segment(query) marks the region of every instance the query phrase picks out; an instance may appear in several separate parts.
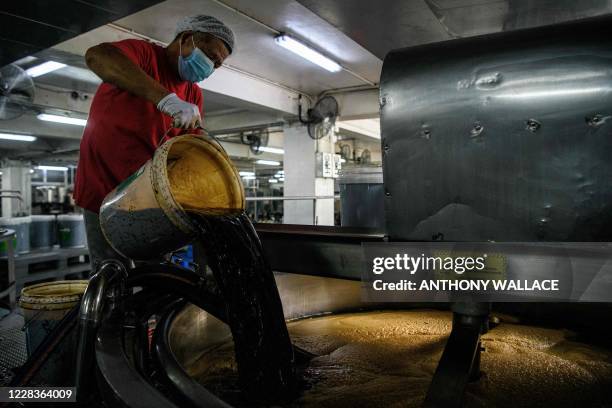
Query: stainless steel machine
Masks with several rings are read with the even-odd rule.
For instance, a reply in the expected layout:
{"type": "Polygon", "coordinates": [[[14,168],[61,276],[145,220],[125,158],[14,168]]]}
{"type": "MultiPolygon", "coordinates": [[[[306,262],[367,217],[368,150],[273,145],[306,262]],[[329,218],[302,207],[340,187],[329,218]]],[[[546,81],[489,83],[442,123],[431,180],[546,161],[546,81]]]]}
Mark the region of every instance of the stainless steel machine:
{"type": "MultiPolygon", "coordinates": [[[[386,233],[347,228],[263,225],[257,227],[273,269],[289,275],[334,278],[318,285],[326,290],[309,292],[300,284],[284,287],[297,301],[284,304],[290,317],[371,307],[361,302],[356,282],[361,274],[362,242],[447,240],[452,241],[610,241],[612,208],[612,18],[607,17],[574,23],[459,40],[394,51],[385,58],[380,90],[386,233]]],[[[199,385],[181,368],[179,350],[189,350],[193,336],[172,337],[173,327],[183,313],[195,313],[184,305],[191,303],[224,320],[223,302],[207,275],[170,265],[147,265],[128,271],[111,261],[92,280],[78,319],[64,321],[58,336],[79,325],[77,384],[81,397],[100,398],[115,406],[146,407],[228,407],[226,403],[199,385]]],[[[467,382],[478,377],[480,334],[487,330],[490,304],[454,304],[453,328],[424,404],[428,407],[458,407],[467,382]]],[[[20,374],[21,385],[40,377],[40,365],[35,359],[20,374]]],[[[309,358],[298,351],[298,358],[309,358]]]]}
{"type": "MultiPolygon", "coordinates": [[[[393,51],[385,58],[380,87],[381,121],[387,233],[389,240],[506,241],[609,241],[612,236],[612,164],[609,159],[612,148],[612,66],[611,19],[607,17],[553,26],[451,41],[393,51]]],[[[489,304],[453,304],[453,328],[425,401],[427,407],[458,406],[468,380],[478,377],[480,356],[479,335],[487,330],[489,304]]]]}
{"type": "Polygon", "coordinates": [[[610,18],[598,18],[581,22],[451,41],[394,51],[386,57],[380,84],[382,140],[388,234],[392,240],[555,241],[604,241],[610,239],[612,216],[612,163],[609,159],[611,150],[612,48],[609,39],[610,18]]]}

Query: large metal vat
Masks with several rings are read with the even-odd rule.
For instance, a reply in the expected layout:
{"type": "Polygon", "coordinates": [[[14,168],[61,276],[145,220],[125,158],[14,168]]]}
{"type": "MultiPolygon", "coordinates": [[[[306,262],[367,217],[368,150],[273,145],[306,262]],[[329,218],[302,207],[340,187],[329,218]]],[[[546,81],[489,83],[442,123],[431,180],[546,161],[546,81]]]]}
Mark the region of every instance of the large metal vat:
{"type": "Polygon", "coordinates": [[[492,240],[596,241],[612,239],[612,53],[612,19],[608,17],[575,23],[452,41],[393,51],[385,58],[380,85],[381,119],[387,231],[392,239],[487,241],[492,240]]]}

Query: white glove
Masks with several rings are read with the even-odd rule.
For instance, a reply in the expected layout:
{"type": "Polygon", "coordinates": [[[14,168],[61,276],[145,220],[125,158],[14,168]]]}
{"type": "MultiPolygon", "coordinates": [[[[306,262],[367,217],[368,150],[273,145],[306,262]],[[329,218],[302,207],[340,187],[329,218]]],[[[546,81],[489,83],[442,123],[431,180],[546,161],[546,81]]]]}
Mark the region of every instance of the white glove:
{"type": "Polygon", "coordinates": [[[161,99],[157,105],[157,109],[173,118],[173,126],[177,128],[190,129],[201,126],[201,118],[198,106],[187,102],[181,99],[174,93],[172,93],[161,99]]]}

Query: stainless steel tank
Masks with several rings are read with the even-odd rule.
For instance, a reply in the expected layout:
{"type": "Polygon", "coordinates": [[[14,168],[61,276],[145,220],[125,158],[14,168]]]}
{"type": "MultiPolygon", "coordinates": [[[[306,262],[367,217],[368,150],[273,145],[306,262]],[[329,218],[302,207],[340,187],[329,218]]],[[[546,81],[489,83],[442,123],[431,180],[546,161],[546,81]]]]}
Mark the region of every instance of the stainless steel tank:
{"type": "Polygon", "coordinates": [[[343,169],[338,181],[340,192],[341,214],[341,226],[354,227],[374,228],[378,230],[384,230],[384,192],[382,168],[377,166],[365,166],[352,168],[343,169]]]}
{"type": "Polygon", "coordinates": [[[387,231],[392,239],[589,241],[612,239],[612,76],[612,18],[606,17],[581,22],[451,41],[393,51],[385,58],[380,85],[381,121],[387,231]]]}

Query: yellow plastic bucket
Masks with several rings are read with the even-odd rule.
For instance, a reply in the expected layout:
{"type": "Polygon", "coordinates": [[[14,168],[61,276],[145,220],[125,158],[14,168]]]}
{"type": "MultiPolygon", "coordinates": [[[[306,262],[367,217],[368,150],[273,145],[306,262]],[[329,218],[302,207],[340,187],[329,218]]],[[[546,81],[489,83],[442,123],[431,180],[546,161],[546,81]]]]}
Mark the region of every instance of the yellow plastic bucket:
{"type": "Polygon", "coordinates": [[[100,210],[100,222],[102,231],[106,239],[118,252],[131,259],[141,260],[154,258],[182,247],[190,242],[199,232],[197,225],[186,211],[196,211],[201,213],[219,215],[234,213],[244,210],[244,191],[239,174],[227,154],[217,142],[204,135],[185,135],[172,138],[159,147],[152,158],[106,196],[100,210]]]}

